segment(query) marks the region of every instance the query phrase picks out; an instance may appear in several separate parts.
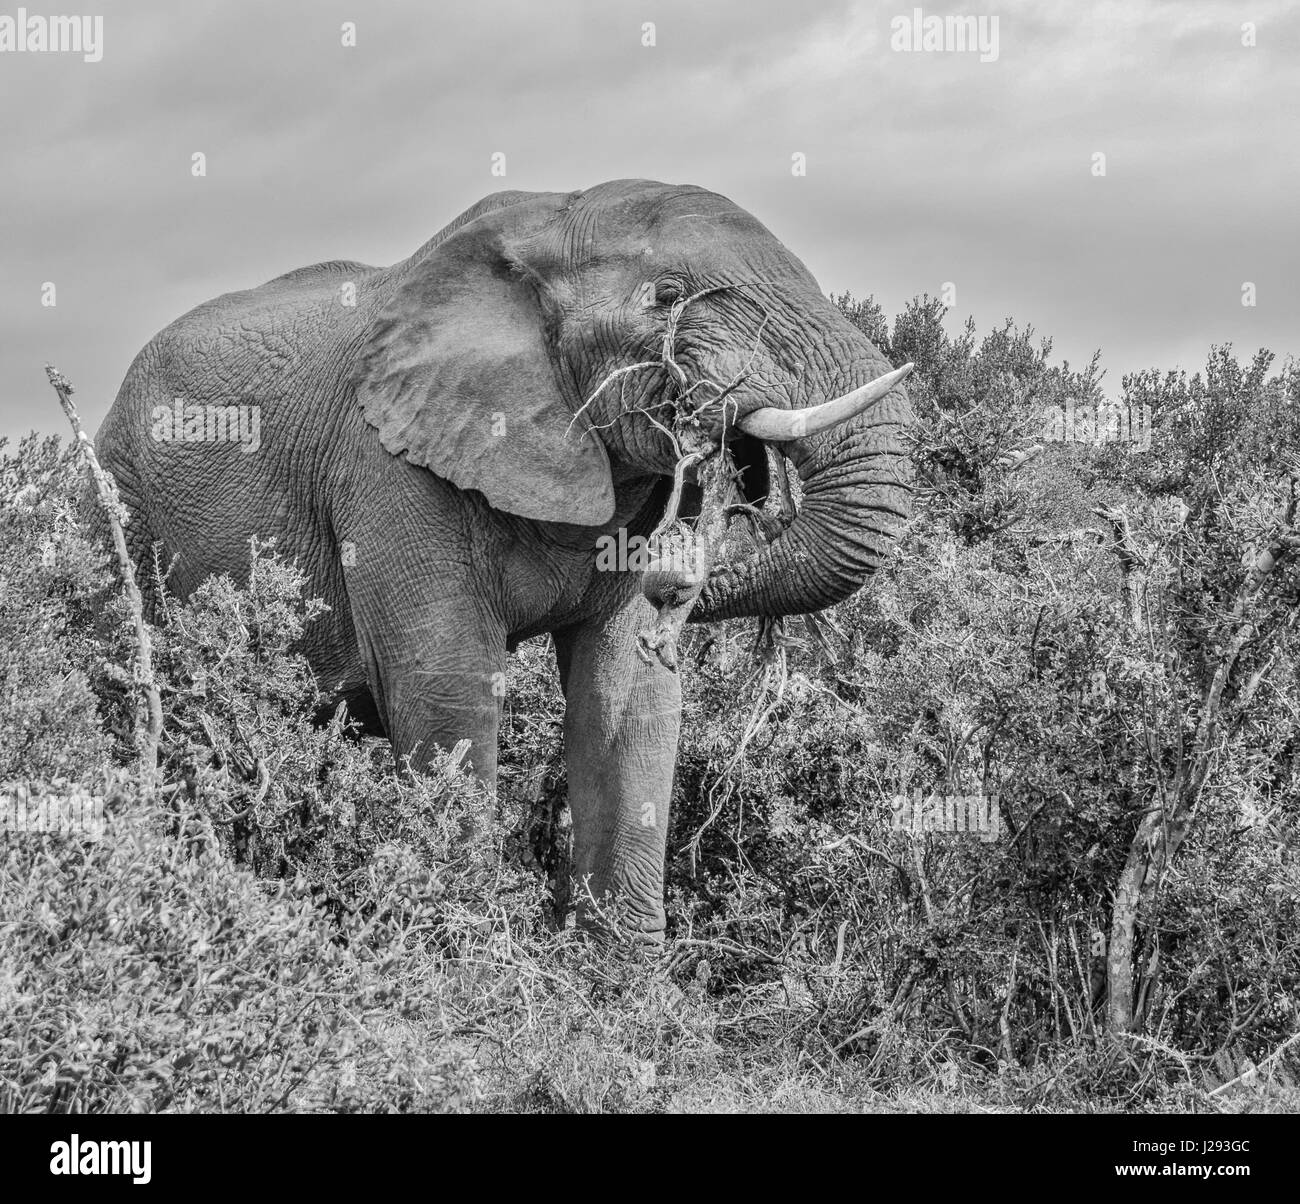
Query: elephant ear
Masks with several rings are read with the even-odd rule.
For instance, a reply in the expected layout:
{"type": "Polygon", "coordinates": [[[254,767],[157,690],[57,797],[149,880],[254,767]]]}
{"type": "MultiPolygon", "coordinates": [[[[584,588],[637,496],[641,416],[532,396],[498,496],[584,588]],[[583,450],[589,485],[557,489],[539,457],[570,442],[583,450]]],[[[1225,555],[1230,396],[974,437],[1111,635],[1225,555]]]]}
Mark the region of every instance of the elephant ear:
{"type": "Polygon", "coordinates": [[[377,429],[383,446],[462,488],[481,491],[493,507],[534,520],[595,526],[605,524],[614,514],[614,494],[608,458],[602,443],[566,398],[548,340],[536,278],[523,265],[529,238],[558,207],[552,200],[518,203],[475,218],[401,265],[394,290],[367,331],[352,379],[367,421],[377,429]]]}

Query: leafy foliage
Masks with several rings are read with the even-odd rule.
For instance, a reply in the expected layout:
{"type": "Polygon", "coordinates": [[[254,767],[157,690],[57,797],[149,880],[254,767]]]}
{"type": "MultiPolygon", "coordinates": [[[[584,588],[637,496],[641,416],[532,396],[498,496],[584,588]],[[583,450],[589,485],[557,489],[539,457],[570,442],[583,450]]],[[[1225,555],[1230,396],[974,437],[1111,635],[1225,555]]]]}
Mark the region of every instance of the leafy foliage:
{"type": "Polygon", "coordinates": [[[1046,411],[1101,397],[1097,358],[1080,373],[1050,362],[1050,344],[1009,322],[978,340],[973,322],[950,337],[938,302],[919,297],[890,326],[879,306],[844,295],[836,303],[897,364],[912,360],[918,511],[895,556],[870,587],[808,629],[790,623],[758,662],[744,623],[691,631],[682,656],[686,708],[669,853],[670,945],[658,959],[634,945],[592,943],[565,927],[562,873],[563,779],[554,666],[544,641],[522,647],[506,699],[499,797],[490,799],[447,758],[422,778],[399,776],[385,744],[357,739],[342,711],[331,715],[294,643],[322,610],[273,547],[251,546],[247,581],[214,580],[159,614],[154,639],[165,714],[158,787],[133,781],[127,646],[106,565],[78,509],[78,473],[55,442],[28,440],[0,466],[0,779],[54,794],[78,784],[105,797],[109,824],[100,842],[51,834],[4,838],[0,878],[0,1110],[416,1110],[651,1111],[669,1108],[1099,1108],[1297,1107],[1293,1053],[1268,1060],[1297,1031],[1300,748],[1296,562],[1285,540],[1262,576],[1260,559],[1288,529],[1300,443],[1300,373],[1262,352],[1247,366],[1215,347],[1203,375],[1140,373],[1123,380],[1123,403],[1151,407],[1152,447],[1042,444],[1046,411]],[[896,831],[892,801],[913,791],[995,797],[1000,835],[896,831]],[[1118,903],[1136,851],[1161,866],[1118,903]],[[1115,1024],[1112,998],[1124,992],[1129,1023],[1115,1024]],[[1142,828],[1156,814],[1179,838],[1142,828]]]}

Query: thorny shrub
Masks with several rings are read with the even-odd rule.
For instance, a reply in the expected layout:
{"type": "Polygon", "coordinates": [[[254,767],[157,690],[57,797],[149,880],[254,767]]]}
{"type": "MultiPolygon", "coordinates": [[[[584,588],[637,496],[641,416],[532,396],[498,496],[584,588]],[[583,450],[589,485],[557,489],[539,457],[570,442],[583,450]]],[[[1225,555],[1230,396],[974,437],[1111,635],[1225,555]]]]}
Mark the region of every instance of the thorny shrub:
{"type": "Polygon", "coordinates": [[[1115,887],[1139,823],[1186,762],[1246,563],[1285,509],[1300,406],[1295,365],[1270,378],[1266,353],[1245,369],[1216,347],[1206,376],[1139,374],[1124,381],[1125,401],[1153,406],[1152,451],[1055,445],[1025,459],[1047,407],[1100,395],[1096,359],[1081,373],[1048,364],[1049,345],[1008,323],[977,343],[973,326],[950,338],[938,303],[920,298],[890,328],[878,306],[844,296],[837,303],[896,363],[915,360],[917,515],[872,586],[812,624],[788,619],[754,651],[752,624],[689,630],[682,655],[685,708],[668,862],[670,936],[664,955],[584,941],[562,925],[564,817],[558,691],[546,641],[525,644],[511,671],[495,800],[446,760],[422,778],[399,775],[383,743],[359,739],[341,710],[331,716],[294,642],[319,612],[292,563],[255,544],[243,584],[217,578],[155,616],[165,714],[160,787],[149,794],[131,779],[127,655],[106,563],[75,510],[76,470],[54,444],[28,441],[2,465],[0,781],[88,785],[108,797],[109,830],[97,845],[55,835],[6,840],[0,880],[0,1103],[4,1109],[510,1109],[588,1111],[726,1108],[960,1107],[969,1100],[1011,1108],[1292,1107],[1300,965],[1296,859],[1300,790],[1295,567],[1284,564],[1252,606],[1258,626],[1223,694],[1221,726],[1185,844],[1139,912],[1133,1030],[1107,1032],[1107,956],[1115,887]],[[998,837],[894,831],[890,800],[912,791],[995,797],[998,837]],[[1138,561],[1119,563],[1114,507],[1124,507],[1138,561]],[[1244,453],[1225,452],[1226,430],[1255,432],[1244,453]]]}

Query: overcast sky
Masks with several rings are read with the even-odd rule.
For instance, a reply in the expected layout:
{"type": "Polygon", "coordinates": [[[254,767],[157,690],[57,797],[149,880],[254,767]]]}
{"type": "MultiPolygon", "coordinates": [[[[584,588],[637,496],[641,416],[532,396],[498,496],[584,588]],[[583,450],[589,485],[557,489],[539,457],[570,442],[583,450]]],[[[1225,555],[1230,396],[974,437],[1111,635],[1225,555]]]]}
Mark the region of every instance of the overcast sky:
{"type": "MultiPolygon", "coordinates": [[[[386,264],[406,256],[475,199],[500,188],[570,190],[629,175],[709,187],[752,211],[808,265],[825,289],[875,295],[891,317],[914,295],[956,284],[950,330],[974,315],[981,333],[1009,315],[1054,337],[1057,354],[1078,364],[1100,347],[1111,393],[1124,372],[1147,366],[1199,368],[1211,342],[1232,341],[1242,357],[1265,345],[1281,355],[1300,352],[1300,20],[1294,0],[1138,0],[1093,4],[1014,0],[921,9],[923,13],[997,13],[998,55],[892,51],[891,19],[912,14],[912,4],[797,0],[555,0],[199,2],[192,0],[27,1],[29,14],[101,13],[103,55],[0,53],[0,435],[63,425],[41,367],[49,358],[73,379],[88,426],[99,424],[133,356],[158,328],[205,299],[326,258],[386,264]],[[343,21],[356,22],[356,48],[341,46],[343,21]],[[506,178],[490,174],[495,152],[506,155],[506,178]],[[1242,307],[1242,285],[1256,285],[1257,306],[1242,307]],[[191,175],[193,153],[206,155],[206,177],[191,175]],[[794,153],[806,154],[807,176],[791,175],[794,153]],[[1256,23],[1255,47],[1242,46],[1244,21],[1256,23]],[[41,305],[45,282],[55,283],[57,305],[41,305]],[[1094,152],[1106,154],[1106,176],[1093,175],[1094,152]],[[654,22],[654,47],[643,46],[643,23],[654,22]]],[[[0,20],[19,10],[0,0],[0,20]]]]}

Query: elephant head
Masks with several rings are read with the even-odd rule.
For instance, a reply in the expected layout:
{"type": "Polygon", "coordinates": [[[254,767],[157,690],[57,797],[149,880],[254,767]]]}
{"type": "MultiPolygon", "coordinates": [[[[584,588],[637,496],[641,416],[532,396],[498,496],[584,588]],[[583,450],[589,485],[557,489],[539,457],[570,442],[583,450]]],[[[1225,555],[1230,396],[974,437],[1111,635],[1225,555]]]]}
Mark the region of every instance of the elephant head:
{"type": "Polygon", "coordinates": [[[911,503],[902,429],[910,416],[905,395],[880,352],[826,300],[807,268],[754,218],[725,198],[697,187],[622,180],[571,194],[500,193],[475,206],[397,269],[399,276],[367,332],[353,375],[358,398],[386,448],[465,489],[479,490],[494,508],[542,522],[604,527],[620,512],[620,492],[635,479],[672,474],[682,459],[681,433],[688,432],[705,448],[726,448],[739,468],[744,499],[760,506],[796,470],[801,504],[761,540],[736,541],[748,554],[714,566],[695,603],[691,621],[810,612],[838,602],[856,590],[880,562],[911,503]]]}

